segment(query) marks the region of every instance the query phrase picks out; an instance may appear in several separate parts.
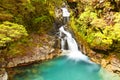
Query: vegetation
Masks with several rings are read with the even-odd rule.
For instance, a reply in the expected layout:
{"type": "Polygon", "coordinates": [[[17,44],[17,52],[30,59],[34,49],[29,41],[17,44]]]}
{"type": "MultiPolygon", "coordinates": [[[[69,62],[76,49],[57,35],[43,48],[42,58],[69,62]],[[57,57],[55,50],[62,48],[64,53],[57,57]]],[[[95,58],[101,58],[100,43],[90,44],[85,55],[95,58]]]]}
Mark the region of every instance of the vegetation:
{"type": "MultiPolygon", "coordinates": [[[[27,48],[26,50],[25,47],[30,48],[32,46],[37,46],[36,43],[32,42],[33,38],[33,33],[34,35],[34,36],[39,35],[41,35],[47,33],[52,29],[54,20],[54,9],[56,6],[60,6],[62,2],[62,0],[57,1],[55,0],[11,0],[0,0],[0,56],[1,60],[4,56],[11,57],[13,57],[21,55],[24,55],[25,51],[27,52],[27,48]],[[32,38],[31,36],[32,34],[32,38]]],[[[42,43],[37,43],[40,44],[42,45],[42,43]]]]}
{"type": "Polygon", "coordinates": [[[6,46],[6,44],[12,42],[12,41],[16,41],[16,40],[20,39],[20,38],[28,35],[26,30],[24,26],[13,23],[6,21],[7,22],[3,22],[1,25],[0,23],[0,46],[6,46]]]}
{"type": "Polygon", "coordinates": [[[119,16],[120,13],[118,9],[119,1],[115,1],[115,0],[112,1],[108,0],[104,0],[101,2],[98,0],[94,1],[90,1],[82,0],[79,2],[78,3],[77,7],[79,16],[76,18],[77,17],[73,17],[71,20],[71,25],[73,26],[71,26],[75,33],[80,36],[86,40],[91,48],[95,50],[100,50],[107,51],[111,50],[119,52],[120,48],[118,44],[120,41],[120,20],[119,16]]]}
{"type": "MultiPolygon", "coordinates": [[[[4,49],[7,49],[8,51],[4,52],[9,54],[8,56],[14,54],[16,55],[23,52],[22,50],[18,50],[18,49],[22,44],[22,46],[26,46],[26,44],[28,44],[27,46],[32,46],[32,42],[30,42],[30,38],[31,40],[33,39],[29,36],[32,34],[36,34],[41,35],[47,33],[52,29],[55,16],[54,14],[54,10],[57,6],[59,8],[63,2],[63,0],[11,0],[0,0],[0,55],[4,49]]],[[[120,8],[119,10],[120,1],[118,0],[75,0],[76,2],[73,6],[70,2],[70,5],[69,5],[72,9],[74,13],[73,14],[71,17],[71,21],[70,23],[72,28],[77,36],[78,37],[80,37],[86,41],[91,49],[98,50],[107,51],[112,50],[118,52],[120,51],[120,44],[119,46],[120,40],[120,27],[119,29],[120,23],[120,8]]],[[[71,0],[66,0],[69,1],[73,1],[71,0]]]]}

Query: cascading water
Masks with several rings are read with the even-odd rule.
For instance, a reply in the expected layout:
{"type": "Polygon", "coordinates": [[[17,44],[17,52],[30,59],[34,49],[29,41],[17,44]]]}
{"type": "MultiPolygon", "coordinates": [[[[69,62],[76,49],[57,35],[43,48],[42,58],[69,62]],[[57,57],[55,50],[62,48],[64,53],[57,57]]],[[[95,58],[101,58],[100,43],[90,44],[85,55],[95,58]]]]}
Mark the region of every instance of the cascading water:
{"type": "Polygon", "coordinates": [[[64,48],[65,44],[65,40],[67,40],[68,48],[69,51],[67,52],[70,52],[65,54],[71,59],[73,59],[77,61],[81,60],[89,63],[94,63],[92,62],[91,62],[87,56],[81,53],[83,52],[79,51],[77,43],[70,33],[67,31],[65,31],[64,26],[61,26],[59,29],[60,33],[61,45],[61,49],[64,50],[66,50],[64,48]],[[66,36],[62,37],[62,35],[63,34],[66,36]]]}
{"type": "MultiPolygon", "coordinates": [[[[108,76],[109,74],[107,73],[103,70],[102,69],[100,70],[100,66],[90,61],[88,57],[81,53],[83,52],[79,51],[78,46],[75,40],[69,32],[64,29],[64,26],[63,26],[59,28],[59,32],[60,32],[59,38],[61,39],[61,50],[66,52],[64,53],[66,54],[69,59],[66,58],[66,56],[61,56],[57,58],[44,62],[40,64],[35,64],[30,66],[18,68],[17,69],[16,73],[17,72],[11,80],[120,80],[120,78],[113,78],[112,75],[108,76]],[[66,41],[69,49],[66,51],[65,50],[66,46],[66,41]],[[74,60],[78,62],[76,62],[72,61],[74,60]],[[88,64],[88,63],[92,63],[93,64],[88,64]],[[83,61],[85,62],[80,62],[83,61]],[[98,72],[100,71],[100,73],[98,72]]],[[[66,14],[69,12],[64,12],[64,14],[66,14]]],[[[63,11],[66,11],[64,8],[63,11]]]]}
{"type": "MultiPolygon", "coordinates": [[[[65,34],[65,37],[61,38],[62,40],[66,40],[63,38],[66,38],[68,45],[70,51],[78,51],[78,46],[75,40],[74,39],[73,37],[72,39],[72,35],[68,32],[64,30],[64,26],[63,26],[59,29],[60,33],[61,34],[63,34],[61,33],[65,34]],[[74,47],[73,48],[73,46],[74,46],[74,47]]],[[[65,41],[63,41],[64,43],[61,42],[61,44],[65,44],[65,41]]],[[[63,47],[62,45],[61,49],[63,47]]],[[[63,35],[61,35],[61,36],[62,36],[63,35]]]]}
{"type": "MultiPolygon", "coordinates": [[[[61,39],[61,50],[63,50],[64,52],[65,48],[66,40],[68,45],[68,50],[66,50],[70,53],[66,54],[69,58],[79,61],[77,60],[81,60],[87,62],[92,63],[89,59],[88,57],[83,54],[82,53],[82,52],[78,50],[78,46],[75,40],[69,32],[65,31],[64,26],[62,26],[59,28],[60,34],[59,38],[61,39]]],[[[64,8],[61,8],[63,12],[63,21],[65,25],[66,25],[69,19],[68,19],[70,15],[70,14],[66,7],[62,7],[64,8]]]]}

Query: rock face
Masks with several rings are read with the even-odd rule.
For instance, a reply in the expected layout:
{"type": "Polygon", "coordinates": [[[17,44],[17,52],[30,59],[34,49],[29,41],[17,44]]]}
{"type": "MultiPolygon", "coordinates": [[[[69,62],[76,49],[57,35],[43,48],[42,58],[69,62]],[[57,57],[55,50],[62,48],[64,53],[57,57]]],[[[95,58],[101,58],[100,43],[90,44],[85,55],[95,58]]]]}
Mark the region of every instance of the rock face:
{"type": "MultiPolygon", "coordinates": [[[[39,51],[37,54],[29,55],[21,57],[12,58],[7,64],[7,67],[10,67],[8,68],[13,67],[20,65],[23,65],[35,62],[40,61],[51,59],[56,56],[60,54],[56,54],[59,53],[54,51],[56,50],[52,48],[52,50],[51,48],[48,52],[47,50],[43,50],[43,53],[39,53],[39,51]]],[[[40,49],[42,49],[41,47],[40,49]]],[[[39,50],[38,48],[37,50],[39,50]]],[[[58,51],[59,51],[59,50],[58,49],[58,51]]]]}
{"type": "Polygon", "coordinates": [[[90,55],[91,60],[99,64],[108,71],[114,73],[116,73],[120,75],[120,60],[114,55],[110,55],[107,57],[106,57],[102,54],[96,53],[94,56],[90,55]],[[99,55],[99,56],[98,57],[98,55],[99,55]]]}
{"type": "Polygon", "coordinates": [[[90,56],[91,60],[99,64],[108,71],[114,73],[116,73],[120,75],[120,60],[114,55],[113,54],[108,56],[109,57],[106,57],[102,54],[96,53],[94,56],[90,56]],[[99,58],[98,56],[99,54],[99,58]]]}
{"type": "MultiPolygon", "coordinates": [[[[55,56],[59,56],[61,52],[60,51],[58,43],[59,45],[59,43],[55,36],[51,36],[47,34],[40,35],[38,34],[31,34],[30,37],[30,39],[28,43],[17,45],[14,46],[19,48],[17,48],[17,49],[12,47],[11,49],[17,50],[18,49],[18,51],[22,52],[23,51],[22,55],[16,54],[18,55],[10,57],[9,56],[6,58],[1,59],[4,61],[0,62],[0,68],[9,68],[18,66],[27,65],[35,62],[42,61],[54,58],[55,56]]],[[[8,78],[7,71],[6,73],[5,69],[1,69],[0,72],[0,80],[7,80],[8,78]]]]}
{"type": "Polygon", "coordinates": [[[10,57],[8,58],[7,56],[7,59],[3,59],[3,62],[0,62],[0,67],[2,68],[6,67],[4,68],[8,67],[6,68],[14,67],[20,65],[18,66],[22,65],[26,65],[31,63],[45,60],[52,59],[54,57],[59,55],[60,51],[57,47],[59,43],[55,43],[57,42],[56,39],[57,41],[56,37],[45,34],[46,35],[31,34],[31,43],[30,41],[26,47],[26,43],[24,47],[23,43],[22,45],[18,45],[14,46],[19,48],[17,49],[22,48],[18,51],[22,51],[20,50],[25,51],[21,54],[23,55],[19,55],[18,53],[18,55],[14,57],[10,57]]]}
{"type": "Polygon", "coordinates": [[[30,63],[31,62],[38,61],[42,59],[43,59],[43,56],[45,59],[46,55],[47,54],[48,54],[54,51],[54,49],[53,48],[49,50],[50,49],[46,46],[45,45],[43,49],[43,47],[37,48],[35,48],[35,53],[37,54],[28,55],[26,56],[13,58],[8,62],[7,67],[14,67],[20,64],[30,63]]]}
{"type": "Polygon", "coordinates": [[[45,40],[44,38],[43,40],[41,36],[39,37],[34,35],[33,40],[33,41],[32,45],[37,44],[33,47],[31,48],[27,48],[29,49],[25,52],[26,54],[26,55],[15,57],[12,58],[8,60],[7,61],[6,67],[11,68],[9,67],[14,67],[19,65],[23,65],[35,62],[40,61],[51,59],[54,57],[60,55],[57,53],[61,53],[59,51],[61,50],[56,49],[53,47],[56,41],[55,42],[55,37],[47,36],[49,35],[44,35],[45,40]],[[41,46],[38,45],[41,43],[41,46]],[[30,49],[30,51],[28,50],[30,49]],[[40,38],[42,39],[39,39],[40,38]],[[39,40],[36,40],[37,39],[39,40]],[[49,39],[51,40],[48,40],[49,39]]]}
{"type": "Polygon", "coordinates": [[[104,58],[104,63],[102,59],[101,63],[106,64],[102,67],[104,67],[109,71],[116,73],[118,73],[120,76],[120,60],[116,57],[115,56],[113,57],[112,55],[110,59],[106,59],[106,61],[104,58]]]}
{"type": "Polygon", "coordinates": [[[6,69],[0,69],[0,80],[8,80],[8,75],[6,71],[4,70],[6,69]]]}

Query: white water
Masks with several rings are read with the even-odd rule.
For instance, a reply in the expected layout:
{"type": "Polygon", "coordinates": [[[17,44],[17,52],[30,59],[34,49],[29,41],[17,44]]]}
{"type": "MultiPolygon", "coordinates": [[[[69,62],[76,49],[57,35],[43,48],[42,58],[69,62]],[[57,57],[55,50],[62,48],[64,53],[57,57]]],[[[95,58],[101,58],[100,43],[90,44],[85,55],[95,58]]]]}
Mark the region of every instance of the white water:
{"type": "Polygon", "coordinates": [[[65,43],[64,39],[61,39],[61,50],[64,50],[65,44],[65,43]]]}
{"type": "Polygon", "coordinates": [[[65,48],[64,50],[65,46],[65,40],[67,40],[68,48],[68,50],[66,54],[64,54],[68,56],[68,58],[78,61],[81,61],[79,60],[84,61],[90,63],[94,63],[92,62],[91,62],[87,56],[81,53],[83,52],[79,51],[78,46],[75,40],[69,32],[64,29],[64,26],[62,26],[59,28],[60,34],[61,44],[61,48],[64,52],[65,48]],[[61,35],[63,34],[66,36],[61,35]]]}
{"type": "Polygon", "coordinates": [[[68,12],[67,8],[63,7],[64,8],[61,8],[63,13],[63,17],[69,17],[70,15],[69,10],[68,12]]]}

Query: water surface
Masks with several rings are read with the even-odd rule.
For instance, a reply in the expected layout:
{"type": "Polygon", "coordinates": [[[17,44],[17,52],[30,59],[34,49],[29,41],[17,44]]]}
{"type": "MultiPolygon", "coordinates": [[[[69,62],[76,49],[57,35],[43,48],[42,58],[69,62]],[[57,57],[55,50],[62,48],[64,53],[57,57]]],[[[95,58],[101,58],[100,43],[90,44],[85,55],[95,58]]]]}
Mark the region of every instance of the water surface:
{"type": "Polygon", "coordinates": [[[14,80],[102,80],[100,75],[99,74],[100,66],[96,64],[90,64],[85,62],[79,61],[77,62],[73,60],[69,59],[65,56],[60,57],[56,58],[55,59],[43,62],[43,63],[31,65],[32,66],[27,66],[23,68],[24,67],[18,68],[16,69],[21,71],[21,72],[16,74],[14,77],[14,80]]]}

